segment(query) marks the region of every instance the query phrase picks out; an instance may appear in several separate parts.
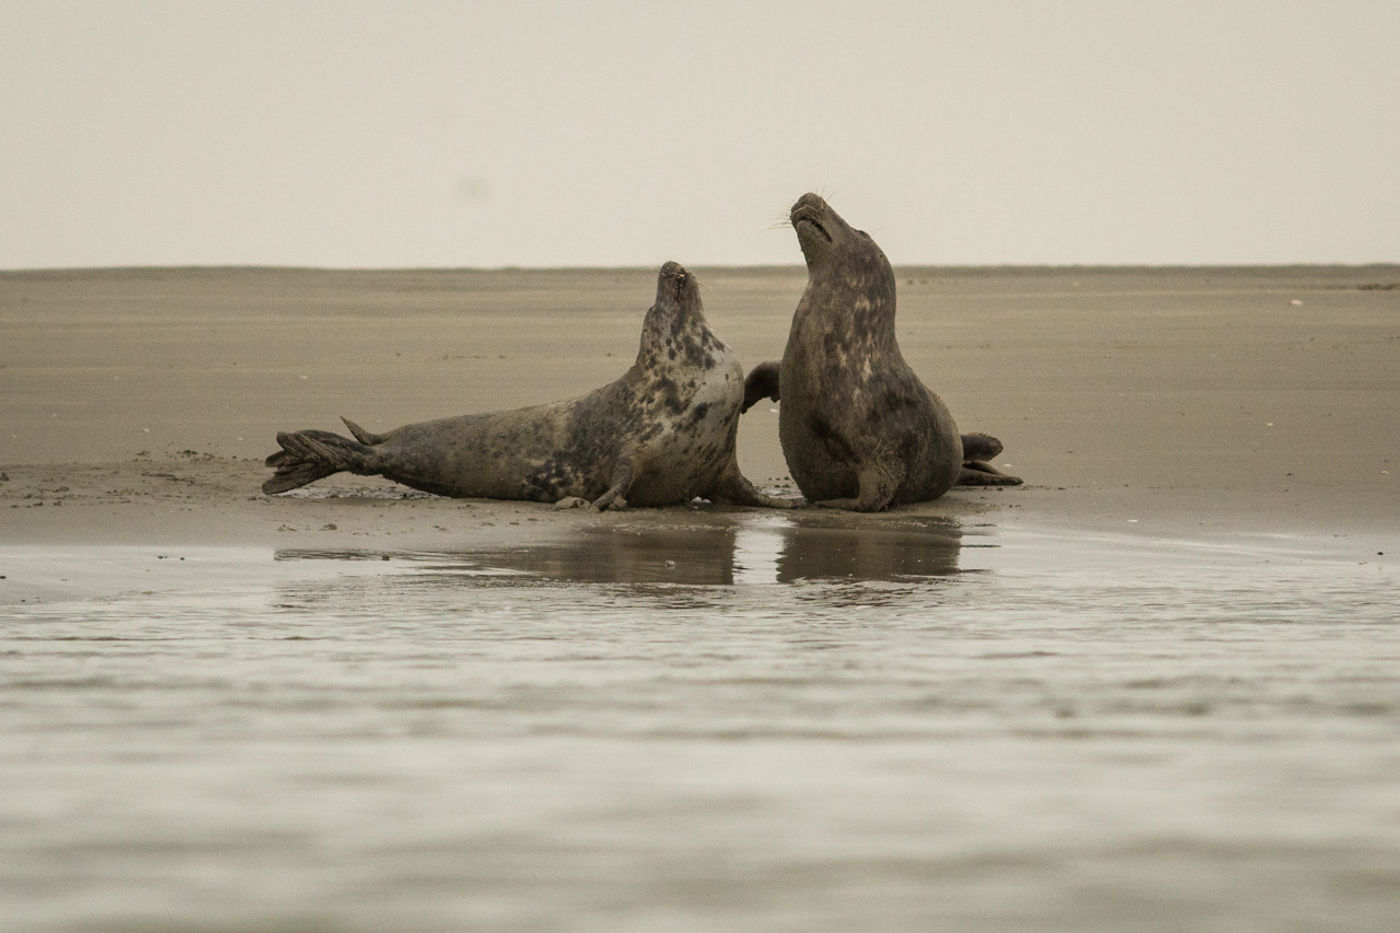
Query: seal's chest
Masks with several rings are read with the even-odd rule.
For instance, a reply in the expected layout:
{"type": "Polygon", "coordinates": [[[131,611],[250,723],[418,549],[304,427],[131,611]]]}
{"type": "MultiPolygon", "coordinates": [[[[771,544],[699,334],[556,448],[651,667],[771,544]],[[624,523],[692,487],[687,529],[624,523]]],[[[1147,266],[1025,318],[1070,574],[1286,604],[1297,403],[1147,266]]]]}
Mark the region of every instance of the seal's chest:
{"type": "Polygon", "coordinates": [[[722,409],[733,408],[736,412],[743,398],[743,370],[733,353],[726,348],[721,353],[715,354],[713,365],[697,374],[692,407],[700,405],[722,409]]]}
{"type": "Polygon", "coordinates": [[[709,486],[733,456],[732,439],[743,395],[742,368],[731,352],[726,351],[710,366],[671,373],[662,381],[674,385],[674,404],[657,411],[655,427],[645,443],[642,459],[645,465],[633,491],[637,501],[680,501],[709,491],[709,486]]]}
{"type": "Polygon", "coordinates": [[[660,439],[665,446],[681,446],[692,447],[696,444],[711,444],[720,442],[737,419],[743,393],[742,368],[732,359],[729,364],[691,372],[678,377],[675,404],[667,407],[663,419],[667,426],[660,439]]]}

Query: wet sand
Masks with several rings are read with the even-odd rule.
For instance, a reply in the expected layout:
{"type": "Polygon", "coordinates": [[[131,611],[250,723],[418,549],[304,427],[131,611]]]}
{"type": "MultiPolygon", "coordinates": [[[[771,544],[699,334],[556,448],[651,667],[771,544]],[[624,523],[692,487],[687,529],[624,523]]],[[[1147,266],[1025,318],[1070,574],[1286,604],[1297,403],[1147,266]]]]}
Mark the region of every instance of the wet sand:
{"type": "MultiPolygon", "coordinates": [[[[375,538],[453,549],[543,539],[603,522],[664,520],[638,512],[627,518],[555,512],[540,505],[398,497],[400,487],[356,477],[334,477],[294,497],[266,498],[257,491],[276,430],[338,427],[342,413],[373,431],[445,415],[514,407],[582,394],[616,377],[630,364],[654,283],[654,269],[352,272],[271,269],[125,270],[0,272],[0,543],[159,543],[335,546],[375,538]]],[[[962,489],[912,512],[970,522],[992,521],[1165,535],[1257,532],[1326,537],[1392,535],[1400,508],[1395,472],[1400,456],[1400,266],[1236,269],[899,269],[899,337],[909,362],[948,403],[962,429],[995,433],[1006,445],[1000,464],[1027,479],[1024,488],[1000,491],[962,489]]],[[[802,269],[699,269],[708,320],[748,366],[779,355],[806,274],[802,269]]],[[[776,406],[764,404],[743,418],[740,465],[762,487],[792,493],[778,442],[776,406]]],[[[854,528],[881,519],[851,515],[854,528]]]]}

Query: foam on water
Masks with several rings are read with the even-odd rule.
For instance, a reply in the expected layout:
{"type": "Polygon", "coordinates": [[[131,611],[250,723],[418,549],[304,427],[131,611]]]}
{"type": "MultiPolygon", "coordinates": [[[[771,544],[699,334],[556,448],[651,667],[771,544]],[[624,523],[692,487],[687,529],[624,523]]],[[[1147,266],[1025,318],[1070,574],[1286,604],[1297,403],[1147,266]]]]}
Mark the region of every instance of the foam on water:
{"type": "Polygon", "coordinates": [[[1171,540],[979,526],[913,517],[855,527],[822,514],[734,513],[595,528],[558,543],[475,552],[100,548],[0,549],[6,592],[35,594],[0,608],[0,928],[9,929],[586,929],[1389,929],[1400,908],[1400,639],[1394,617],[1395,559],[1306,539],[1171,540]]]}

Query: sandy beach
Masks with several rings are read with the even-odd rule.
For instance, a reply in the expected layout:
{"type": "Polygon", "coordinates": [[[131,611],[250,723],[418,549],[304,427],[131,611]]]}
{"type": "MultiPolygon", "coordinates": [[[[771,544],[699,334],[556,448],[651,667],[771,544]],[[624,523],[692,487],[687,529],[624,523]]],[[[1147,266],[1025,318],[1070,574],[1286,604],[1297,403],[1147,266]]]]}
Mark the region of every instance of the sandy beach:
{"type": "MultiPolygon", "coordinates": [[[[338,427],[343,414],[374,430],[441,416],[516,407],[581,394],[616,377],[629,365],[654,284],[654,270],[337,272],[281,269],[124,270],[0,272],[0,540],[7,544],[45,542],[324,543],[351,537],[391,536],[459,547],[622,520],[523,504],[394,498],[396,487],[351,476],[324,481],[300,496],[268,498],[257,492],[276,430],[338,427]]],[[[1023,488],[1000,491],[961,489],[915,512],[979,521],[1058,524],[1150,535],[1251,532],[1336,536],[1394,534],[1399,516],[1400,266],[1236,269],[899,269],[899,335],[906,358],[951,408],[962,429],[992,432],[1006,444],[1000,464],[1027,480],[1023,488]]],[[[747,366],[780,355],[805,272],[785,269],[699,269],[708,320],[747,366]]],[[[743,418],[739,450],[742,469],[761,486],[792,493],[777,438],[775,406],[764,404],[743,418]]]]}

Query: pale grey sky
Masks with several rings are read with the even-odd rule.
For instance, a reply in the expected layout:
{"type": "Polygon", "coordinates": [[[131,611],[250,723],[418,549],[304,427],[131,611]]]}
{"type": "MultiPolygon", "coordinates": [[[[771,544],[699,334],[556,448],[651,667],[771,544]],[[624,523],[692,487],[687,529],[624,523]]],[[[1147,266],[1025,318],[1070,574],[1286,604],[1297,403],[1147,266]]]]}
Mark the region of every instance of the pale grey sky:
{"type": "Polygon", "coordinates": [[[663,3],[625,2],[73,2],[0,0],[0,268],[152,264],[372,266],[622,265],[800,263],[792,232],[775,225],[804,190],[825,192],[850,221],[872,232],[896,264],[1400,262],[1400,3],[1383,0],[1140,2],[825,2],[818,0],[663,3]]]}

